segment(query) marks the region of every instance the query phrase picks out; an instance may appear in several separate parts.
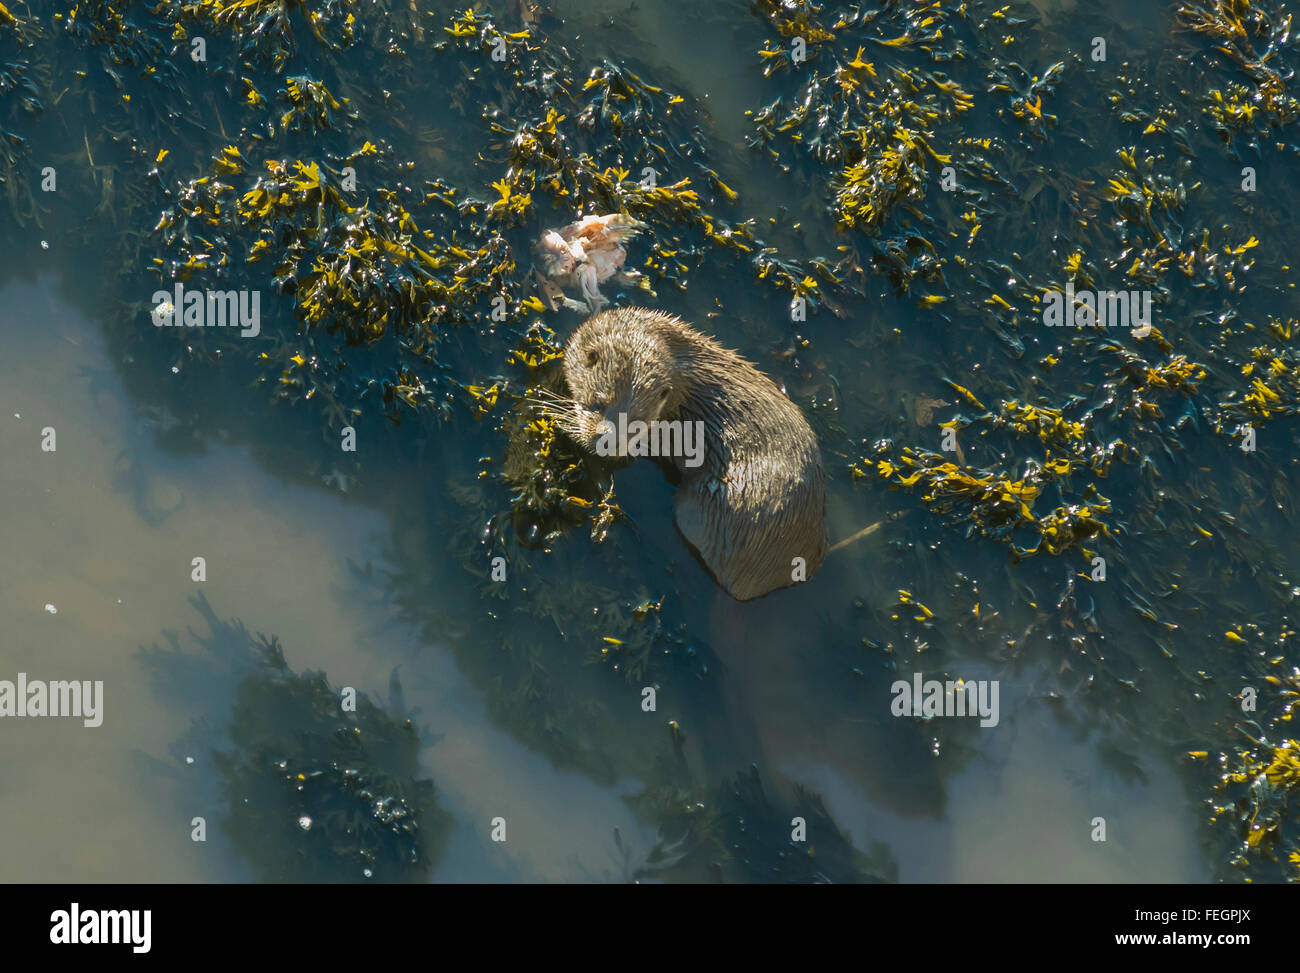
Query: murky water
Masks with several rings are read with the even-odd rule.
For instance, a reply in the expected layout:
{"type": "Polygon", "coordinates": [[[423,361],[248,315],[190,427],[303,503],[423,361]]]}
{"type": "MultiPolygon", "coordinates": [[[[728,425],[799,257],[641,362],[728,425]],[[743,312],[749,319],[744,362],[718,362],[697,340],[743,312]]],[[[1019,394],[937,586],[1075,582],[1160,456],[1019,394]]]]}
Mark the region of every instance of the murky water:
{"type": "Polygon", "coordinates": [[[202,803],[213,770],[206,754],[174,750],[195,717],[222,718],[234,702],[234,684],[209,683],[189,699],[161,699],[140,651],[175,630],[186,653],[201,654],[188,630],[208,633],[193,605],[192,557],[206,557],[209,575],[200,588],[216,613],[280,635],[292,667],[325,669],[335,681],[382,697],[398,665],[407,704],[438,743],[421,754],[457,824],[435,880],[571,881],[606,878],[614,873],[605,837],[616,827],[647,849],[653,841],[619,798],[625,788],[602,788],[573,773],[558,773],[485,719],[482,704],[441,647],[424,643],[373,603],[348,566],[373,560],[382,518],[327,491],[287,486],[260,468],[244,448],[216,445],[201,457],[175,457],[153,446],[154,427],[132,412],[93,323],[58,299],[53,279],[11,285],[3,291],[5,353],[0,379],[5,411],[3,497],[7,514],[0,522],[0,616],[6,620],[4,677],[104,680],[104,725],[94,729],[53,719],[6,719],[0,737],[0,827],[27,840],[6,845],[6,881],[230,881],[249,877],[214,827],[206,845],[190,841],[191,817],[221,818],[221,808],[202,803]],[[509,843],[494,846],[478,824],[501,814],[518,823],[509,843]],[[56,430],[56,451],[41,452],[41,429],[56,430]]]}
{"type": "MultiPolygon", "coordinates": [[[[955,386],[1013,372],[1006,396],[1057,402],[1108,376],[1036,334],[1013,353],[988,322],[941,324],[877,275],[844,315],[790,324],[787,296],[755,286],[751,268],[735,264],[640,299],[684,316],[783,381],[820,436],[830,477],[828,528],[833,542],[880,521],[874,533],[831,555],[814,581],[741,605],[720,592],[672,526],[672,486],[652,463],[633,464],[614,474],[622,519],[599,544],[580,526],[547,543],[512,546],[510,586],[480,584],[494,553],[490,532],[512,500],[489,475],[512,449],[510,422],[450,409],[444,421],[358,419],[362,449],[344,455],[316,400],[271,404],[278,375],[253,361],[296,346],[290,302],[262,281],[268,321],[261,336],[193,347],[150,326],[141,266],[116,273],[117,248],[152,259],[147,229],[197,164],[241,137],[249,155],[263,136],[239,133],[236,110],[252,98],[212,88],[212,114],[175,141],[174,170],[150,182],[139,175],[159,151],[105,127],[75,95],[31,135],[32,155],[57,160],[65,183],[83,178],[105,202],[84,220],[0,226],[0,466],[0,679],[103,680],[103,725],[67,718],[0,718],[0,880],[224,882],[263,879],[260,857],[227,824],[244,786],[217,757],[238,749],[241,690],[261,672],[249,649],[257,632],[277,638],[292,673],[323,672],[332,691],[349,686],[419,732],[418,766],[450,823],[427,879],[438,882],[786,880],[813,857],[788,840],[796,808],[813,822],[815,848],[851,846],[852,876],[919,882],[1204,882],[1218,866],[1204,842],[1205,792],[1189,782],[1185,752],[1230,744],[1201,738],[1240,684],[1245,664],[1213,639],[1250,616],[1285,622],[1253,573],[1196,537],[1176,541],[1193,566],[1164,592],[1187,612],[1169,623],[1145,602],[1165,567],[1165,486],[1135,463],[1104,484],[1131,522],[1112,547],[1110,588],[1074,586],[1092,568],[1077,552],[1019,560],[978,532],[940,522],[914,496],[849,472],[881,437],[929,443],[960,403],[955,386]],[[922,678],[997,681],[996,724],[891,714],[892,683],[922,678]],[[116,226],[111,167],[149,220],[116,226]],[[1064,360],[1053,373],[1040,360],[1054,349],[1064,360]],[[745,788],[752,767],[763,795],[745,788]]],[[[589,61],[625,64],[706,110],[718,174],[740,193],[728,216],[753,219],[795,252],[866,260],[866,244],[826,220],[826,201],[746,147],[750,111],[771,100],[753,54],[773,33],[740,2],[706,10],[668,0],[567,5],[564,38],[589,61]]],[[[433,101],[418,68],[410,91],[352,92],[368,138],[391,138],[416,175],[472,184],[502,142],[476,143],[446,100],[433,101]]],[[[1238,459],[1209,436],[1164,448],[1159,470],[1197,500],[1196,517],[1232,510],[1279,579],[1298,564],[1284,502],[1258,503],[1238,459]]],[[[1118,58],[1157,58],[1171,31],[1170,11],[1107,1],[1083,18],[1076,0],[1033,0],[1053,46],[1024,56],[1033,72],[1087,52],[1092,30],[1110,37],[1118,58]]],[[[504,365],[506,339],[479,321],[452,331],[464,385],[487,385],[504,365]]],[[[1044,170],[1080,165],[1076,194],[1101,182],[1081,136],[1044,152],[1044,170]]],[[[538,188],[537,211],[502,233],[520,255],[539,228],[562,220],[538,188]]],[[[1285,428],[1270,445],[1258,483],[1285,481],[1296,449],[1285,428]]],[[[393,350],[342,348],[351,377],[393,350]]],[[[1195,425],[1206,401],[1169,404],[1168,426],[1195,425]]],[[[1237,178],[1235,160],[1205,158],[1198,179],[1237,178]]],[[[567,311],[544,319],[563,338],[582,318],[567,311]]],[[[1008,252],[1034,229],[1035,210],[1008,232],[1008,252]]],[[[971,436],[973,464],[1007,459],[971,436]]],[[[1023,143],[1007,149],[1008,165],[1037,166],[1023,143]]],[[[295,136],[280,155],[311,158],[312,142],[295,136]]],[[[1126,414],[1103,435],[1128,435],[1126,414]]],[[[335,163],[359,146],[331,144],[335,163]]]]}
{"type": "MultiPolygon", "coordinates": [[[[175,747],[197,715],[219,720],[234,702],[234,681],[208,683],[190,699],[160,695],[140,651],[173,630],[187,653],[202,653],[192,635],[207,631],[191,600],[200,589],[216,613],[280,635],[291,667],[325,669],[333,681],[382,697],[397,666],[406,702],[433,739],[420,756],[456,823],[434,881],[575,881],[620,879],[622,875],[610,836],[617,827],[631,847],[648,851],[656,836],[623,802],[637,782],[605,788],[577,773],[557,771],[486,719],[482,702],[441,645],[426,642],[377,604],[349,566],[382,560],[383,517],[330,491],[284,484],[239,446],[214,445],[202,456],[176,456],[154,445],[158,423],[140,417],[128,402],[94,324],[59,298],[53,277],[4,289],[3,432],[5,518],[0,523],[0,615],[6,619],[5,677],[104,680],[104,723],[94,730],[57,720],[6,719],[0,747],[5,773],[0,798],[0,829],[26,838],[7,849],[5,879],[17,881],[231,881],[250,877],[217,831],[205,845],[189,840],[192,816],[220,819],[221,807],[203,803],[214,772],[206,754],[175,747]],[[518,828],[504,845],[488,840],[487,822],[500,814],[518,828]],[[190,579],[194,556],[206,558],[208,574],[201,586],[190,579]],[[55,429],[56,451],[41,452],[42,429],[55,429]]],[[[752,658],[759,646],[735,634],[727,646],[772,765],[825,795],[831,811],[854,838],[889,842],[904,880],[1174,881],[1204,877],[1191,852],[1192,814],[1171,775],[1157,765],[1145,785],[1127,784],[1101,765],[1094,747],[1056,727],[1050,711],[1004,686],[1003,733],[979,736],[973,767],[949,783],[947,810],[933,815],[900,814],[867,792],[900,784],[890,778],[861,781],[862,766],[817,765],[799,751],[803,738],[819,735],[816,700],[802,698],[785,668],[752,658]],[[1099,846],[1090,841],[1080,808],[1106,815],[1123,839],[1099,846]]],[[[844,751],[881,746],[867,731],[846,727],[844,751]]],[[[773,653],[786,654],[791,644],[769,638],[773,653]]],[[[385,489],[418,489],[404,479],[385,489]]]]}

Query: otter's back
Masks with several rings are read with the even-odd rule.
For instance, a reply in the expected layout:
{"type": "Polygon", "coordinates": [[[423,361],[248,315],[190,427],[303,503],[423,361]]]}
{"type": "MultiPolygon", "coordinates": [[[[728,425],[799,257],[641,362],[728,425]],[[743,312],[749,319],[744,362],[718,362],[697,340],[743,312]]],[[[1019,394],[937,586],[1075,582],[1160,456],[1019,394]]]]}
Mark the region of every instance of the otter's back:
{"type": "Polygon", "coordinates": [[[693,470],[682,468],[683,478],[674,506],[679,529],[731,595],[745,601],[794,583],[800,558],[807,579],[819,568],[826,550],[825,514],[825,478],[816,439],[801,411],[769,379],[743,358],[712,345],[680,413],[682,420],[703,419],[705,426],[704,464],[693,470]]]}

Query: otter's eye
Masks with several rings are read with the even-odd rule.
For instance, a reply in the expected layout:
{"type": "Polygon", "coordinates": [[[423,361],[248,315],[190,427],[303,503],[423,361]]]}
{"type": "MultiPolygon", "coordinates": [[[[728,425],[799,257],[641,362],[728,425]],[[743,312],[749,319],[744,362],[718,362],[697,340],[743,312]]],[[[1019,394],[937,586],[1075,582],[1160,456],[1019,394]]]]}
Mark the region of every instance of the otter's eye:
{"type": "Polygon", "coordinates": [[[607,407],[607,403],[600,401],[596,401],[587,404],[584,408],[589,412],[599,413],[604,411],[607,407]]]}
{"type": "Polygon", "coordinates": [[[587,366],[590,367],[594,366],[597,362],[598,358],[598,353],[594,350],[588,350],[585,361],[587,366]]]}
{"type": "Polygon", "coordinates": [[[670,392],[669,388],[666,387],[661,390],[660,395],[660,400],[661,402],[667,399],[670,392]]]}

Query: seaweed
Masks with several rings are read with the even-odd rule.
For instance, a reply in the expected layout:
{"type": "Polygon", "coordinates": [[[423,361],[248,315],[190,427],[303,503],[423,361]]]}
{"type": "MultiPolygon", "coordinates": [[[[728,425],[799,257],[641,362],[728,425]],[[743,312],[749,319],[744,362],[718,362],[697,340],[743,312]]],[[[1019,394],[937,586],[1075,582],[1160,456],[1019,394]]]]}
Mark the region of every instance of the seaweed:
{"type": "MultiPolygon", "coordinates": [[[[248,275],[239,264],[268,266],[267,280],[276,293],[291,295],[295,329],[280,333],[275,351],[260,353],[260,364],[274,379],[276,396],[293,401],[320,396],[337,427],[360,414],[364,398],[375,396],[389,418],[438,404],[444,390],[439,387],[437,350],[449,327],[468,318],[469,308],[486,295],[497,292],[513,266],[503,239],[492,235],[470,250],[420,227],[395,190],[379,188],[366,200],[358,200],[342,187],[343,173],[323,162],[269,158],[254,167],[233,144],[213,158],[211,173],[178,188],[176,204],[163,214],[155,230],[171,256],[160,267],[163,277],[189,282],[248,275]],[[374,344],[384,339],[394,340],[401,353],[399,365],[386,368],[386,378],[356,379],[340,350],[374,344]],[[340,337],[338,345],[319,347],[314,332],[340,337]],[[216,235],[225,247],[214,263],[211,235],[216,235]]],[[[345,162],[377,155],[379,150],[368,141],[345,162]]],[[[202,349],[204,335],[181,334],[202,349]]]]}
{"type": "Polygon", "coordinates": [[[264,670],[242,681],[228,728],[234,749],[214,756],[223,778],[230,809],[222,824],[238,851],[252,862],[262,882],[394,882],[424,881],[441,854],[451,817],[438,807],[434,782],[418,777],[418,737],[410,721],[397,722],[363,694],[357,697],[355,712],[343,712],[339,693],[320,672],[291,673],[277,639],[258,639],[264,670]]]}
{"type": "Polygon", "coordinates": [[[1089,484],[1080,492],[1079,502],[1061,505],[1046,514],[1035,515],[1031,506],[1047,488],[1072,471],[1070,460],[1047,454],[1041,464],[1030,462],[1020,477],[958,466],[937,453],[916,451],[908,447],[898,456],[898,465],[885,458],[876,463],[879,477],[903,487],[922,486],[921,498],[928,508],[955,524],[969,523],[971,529],[1009,544],[1017,557],[1031,556],[1043,548],[1056,556],[1075,546],[1082,546],[1084,555],[1091,557],[1086,545],[1098,537],[1112,537],[1112,530],[1102,517],[1111,511],[1110,501],[1089,484]],[[1017,529],[1028,528],[1037,538],[1031,548],[1015,543],[1017,529]]]}
{"type": "Polygon", "coordinates": [[[333,96],[325,85],[306,76],[285,78],[285,87],[277,94],[288,107],[280,119],[280,125],[283,130],[314,136],[323,131],[335,128],[338,123],[336,116],[343,111],[352,112],[346,106],[347,98],[341,102],[333,96]]]}
{"type": "Polygon", "coordinates": [[[340,52],[349,48],[357,39],[356,21],[364,6],[356,0],[172,0],[180,9],[186,29],[230,34],[237,40],[239,55],[256,63],[265,63],[278,73],[297,53],[295,24],[330,52],[340,52]]]}
{"type": "MultiPolygon", "coordinates": [[[[1235,878],[1250,882],[1255,880],[1300,882],[1300,741],[1287,736],[1300,692],[1300,668],[1285,669],[1281,656],[1269,660],[1271,672],[1263,677],[1267,687],[1261,692],[1262,723],[1244,716],[1236,723],[1237,736],[1247,740],[1217,754],[1212,762],[1208,751],[1194,751],[1189,755],[1198,763],[1212,766],[1216,774],[1209,823],[1215,834],[1221,835],[1229,847],[1221,868],[1222,878],[1235,878]]],[[[1248,639],[1230,630],[1226,635],[1243,644],[1248,639]]],[[[1278,641],[1285,643],[1285,632],[1278,641]]]]}
{"type": "Polygon", "coordinates": [[[8,202],[8,208],[16,225],[21,228],[30,221],[39,225],[40,219],[35,197],[31,189],[32,181],[29,139],[21,133],[23,117],[42,113],[45,109],[37,73],[39,69],[32,56],[41,37],[40,23],[15,16],[0,4],[0,185],[8,202]]]}
{"type": "Polygon", "coordinates": [[[777,797],[769,792],[756,765],[734,775],[703,795],[687,770],[665,753],[658,764],[661,780],[632,799],[632,806],[650,811],[661,822],[659,841],[633,875],[636,880],[655,879],[681,881],[823,884],[869,884],[898,881],[898,867],[887,845],[872,841],[865,852],[856,848],[828,811],[821,796],[796,783],[777,797]]]}
{"type": "Polygon", "coordinates": [[[401,711],[400,686],[394,671],[388,710],[361,693],[349,700],[319,672],[291,672],[278,637],[251,633],[240,618],[221,618],[202,594],[188,600],[206,629],[186,633],[164,632],[164,644],[142,650],[141,657],[157,693],[170,697],[194,715],[189,731],[169,747],[174,761],[186,770],[183,775],[170,774],[185,790],[173,798],[198,807],[223,806],[222,831],[258,880],[270,882],[405,882],[426,880],[442,853],[451,824],[432,781],[419,776],[420,734],[401,711]]]}
{"type": "Polygon", "coordinates": [[[1177,23],[1194,33],[1211,38],[1216,42],[1205,56],[1226,59],[1249,79],[1249,83],[1234,81],[1222,88],[1210,89],[1201,96],[1202,112],[1211,117],[1225,143],[1241,132],[1281,128],[1300,118],[1300,102],[1285,89],[1294,68],[1287,63],[1300,49],[1300,40],[1291,35],[1292,16],[1250,0],[1214,0],[1208,3],[1182,2],[1176,10],[1177,23]]]}

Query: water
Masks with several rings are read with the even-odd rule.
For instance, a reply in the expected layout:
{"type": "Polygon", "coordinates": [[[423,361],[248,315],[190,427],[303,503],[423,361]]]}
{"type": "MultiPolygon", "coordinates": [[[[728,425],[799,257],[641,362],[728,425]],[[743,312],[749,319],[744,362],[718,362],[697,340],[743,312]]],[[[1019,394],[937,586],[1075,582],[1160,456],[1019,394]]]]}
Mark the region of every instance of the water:
{"type": "MultiPolygon", "coordinates": [[[[109,201],[93,215],[1,229],[0,318],[0,678],[104,680],[104,725],[52,719],[0,720],[0,833],[24,838],[6,845],[0,878],[9,881],[244,881],[265,878],[260,855],[225,826],[240,789],[213,754],[235,751],[241,686],[257,673],[240,630],[277,636],[292,672],[323,671],[332,688],[352,687],[419,731],[418,774],[433,781],[449,824],[426,879],[434,882],[741,881],[807,878],[787,841],[802,790],[819,795],[830,818],[810,819],[827,874],[924,882],[1203,882],[1222,874],[1223,845],[1206,836],[1207,778],[1187,763],[1187,750],[1229,751],[1235,692],[1288,652],[1282,578],[1294,575],[1285,478],[1300,456],[1291,417],[1264,428],[1268,446],[1254,467],[1213,436],[1182,435],[1185,416],[1207,428],[1212,395],[1162,400],[1160,483],[1129,463],[1102,481],[1124,529],[1109,543],[1110,585],[1089,585],[1081,551],[1013,560],[1004,544],[933,517],[916,495],[849,474],[879,439],[935,449],[940,425],[964,409],[952,382],[1010,399],[1064,403],[1113,381],[1111,358],[1038,331],[1023,331],[1024,357],[1009,352],[995,319],[938,321],[873,273],[843,315],[788,321],[788,296],[759,287],[745,263],[710,263],[682,291],[661,282],[654,302],[712,332],[782,381],[818,430],[830,478],[828,529],[833,542],[880,520],[879,530],[832,556],[812,582],[742,605],[718,591],[671,525],[672,485],[648,462],[617,471],[616,500],[627,516],[597,545],[579,525],[542,550],[480,540],[510,518],[510,490],[495,476],[515,434],[502,408],[481,421],[461,406],[391,424],[373,411],[355,419],[361,450],[343,454],[318,401],[269,402],[281,374],[245,351],[333,351],[349,359],[344,375],[391,377],[393,342],[362,349],[296,336],[287,298],[258,278],[267,317],[260,339],[176,337],[148,326],[146,271],[163,248],[148,229],[227,141],[261,149],[223,75],[205,94],[215,114],[167,136],[173,158],[157,182],[141,177],[162,143],[133,144],[117,115],[96,132],[81,89],[31,124],[32,158],[55,158],[70,196],[109,201]],[[929,678],[999,681],[998,725],[892,717],[890,684],[918,672],[929,678]],[[492,555],[509,552],[509,584],[486,583],[492,555]],[[1238,625],[1256,647],[1238,651],[1220,635],[1238,625]],[[1221,539],[1177,533],[1192,514],[1221,539]],[[734,781],[757,767],[765,799],[734,781]],[[1055,372],[1032,364],[1053,351],[1065,360],[1055,372]],[[1241,536],[1214,519],[1218,510],[1239,518],[1241,536]],[[1135,605],[1169,595],[1147,619],[1135,605]],[[56,430],[57,450],[41,450],[44,428],[56,430]],[[1259,549],[1257,574],[1240,551],[1259,549]]],[[[589,66],[606,58],[680,94],[712,117],[710,165],[741,195],[726,217],[750,218],[788,254],[870,257],[869,238],[835,231],[799,160],[788,174],[745,149],[746,113],[790,89],[763,85],[752,53],[774,34],[740,2],[713,8],[647,1],[575,6],[561,34],[589,66]]],[[[372,55],[358,50],[333,60],[302,37],[295,67],[348,94],[362,121],[327,143],[336,161],[366,138],[388,139],[418,167],[410,183],[437,175],[484,193],[504,149],[459,118],[423,60],[391,102],[357,76],[372,55]]],[[[1170,13],[1105,3],[1087,16],[1067,2],[1036,2],[1048,46],[1019,54],[1033,71],[1087,50],[1081,31],[1124,29],[1122,58],[1158,60],[1171,30],[1170,13]]],[[[462,384],[489,385],[527,321],[493,326],[482,316],[452,332],[442,353],[462,384]]],[[[1069,139],[1107,140],[1108,132],[1077,132],[1061,98],[1062,136],[1035,157],[1033,142],[1012,144],[1006,165],[1022,189],[1037,165],[1076,175],[1085,197],[1109,169],[1069,139]]],[[[1062,263],[1042,225],[1055,182],[1025,215],[994,226],[1002,259],[1062,263]]],[[[964,447],[975,467],[1043,457],[974,430],[964,447]]],[[[535,213],[502,233],[520,256],[538,229],[567,219],[538,188],[535,213]]],[[[1096,407],[1098,436],[1154,442],[1153,424],[1096,407]]],[[[1214,334],[1189,318],[1183,331],[1161,319],[1177,351],[1208,359],[1214,334]]],[[[1255,320],[1296,311],[1263,286],[1230,299],[1255,320]]],[[[1237,163],[1199,146],[1198,179],[1235,178],[1237,163]]],[[[268,136],[269,156],[316,158],[310,137],[268,136]]],[[[267,820],[267,844],[300,816],[291,796],[267,820]]],[[[1251,232],[1294,233],[1250,207],[1251,232]]],[[[101,107],[115,92],[102,73],[86,83],[101,107]]],[[[563,338],[581,319],[569,311],[545,320],[563,338]]],[[[1193,285],[1171,282],[1170,318],[1193,285]]],[[[276,75],[255,74],[270,96],[276,75]]]]}
{"type": "MultiPolygon", "coordinates": [[[[192,604],[191,556],[206,556],[210,572],[202,590],[216,612],[281,636],[292,667],[324,668],[334,680],[383,697],[393,666],[400,666],[404,697],[438,741],[420,754],[457,823],[434,881],[584,881],[622,878],[609,836],[615,827],[642,851],[654,845],[654,829],[638,821],[623,801],[635,782],[605,788],[576,773],[557,771],[487,720],[482,702],[443,646],[425,641],[371,600],[349,566],[382,558],[383,517],[327,489],[286,485],[264,470],[243,446],[215,445],[200,457],[177,457],[153,445],[153,426],[132,410],[93,323],[58,298],[52,277],[5,288],[4,435],[0,450],[23,461],[5,465],[1,612],[8,623],[7,673],[105,680],[105,725],[93,732],[57,721],[9,720],[0,743],[6,774],[0,797],[0,828],[27,839],[7,849],[5,878],[14,881],[240,881],[251,875],[217,836],[206,846],[189,841],[189,817],[222,813],[198,798],[212,765],[205,753],[169,753],[197,714],[221,714],[233,704],[233,685],[212,686],[186,699],[160,699],[140,654],[166,631],[206,630],[192,604]],[[135,487],[121,477],[126,454],[136,477],[159,481],[150,490],[181,495],[178,508],[157,525],[143,518],[135,487]],[[520,823],[502,851],[485,839],[483,823],[500,814],[520,823]],[[38,430],[47,425],[59,432],[57,453],[41,455],[38,430]]],[[[814,731],[816,703],[789,689],[788,673],[756,672],[755,717],[781,771],[826,794],[831,811],[865,850],[872,839],[889,842],[905,881],[1179,881],[1204,879],[1193,852],[1193,813],[1169,771],[1155,763],[1145,786],[1126,783],[1101,763],[1092,741],[1072,739],[1043,706],[1004,685],[1003,734],[982,736],[972,766],[947,785],[959,797],[938,813],[893,810],[864,793],[864,781],[798,754],[800,738],[814,731]],[[1105,813],[1120,836],[1098,853],[1081,811],[1105,813]]],[[[850,729],[844,747],[875,745],[850,729]]],[[[410,478],[395,478],[391,491],[417,488],[410,478]]],[[[868,786],[895,787],[888,777],[868,786]]]]}
{"type": "Polygon", "coordinates": [[[223,716],[233,704],[235,686],[211,683],[185,699],[161,699],[140,651],[173,629],[188,653],[201,652],[186,631],[208,632],[189,600],[199,588],[191,579],[190,558],[203,555],[210,569],[202,591],[218,614],[242,617],[250,628],[279,633],[293,668],[325,668],[333,679],[383,697],[393,666],[402,666],[404,698],[439,741],[421,754],[458,822],[446,858],[433,877],[442,881],[572,881],[603,878],[612,868],[605,845],[590,840],[618,828],[648,848],[652,840],[619,798],[625,788],[597,786],[575,774],[557,772],[487,721],[480,701],[446,654],[372,604],[348,566],[374,559],[383,518],[325,490],[290,487],[263,470],[244,447],[216,444],[200,457],[177,457],[153,446],[152,426],[132,411],[94,324],[57,298],[52,278],[5,288],[4,451],[18,460],[5,466],[3,617],[9,622],[6,679],[23,670],[33,678],[103,679],[106,697],[104,725],[93,731],[59,721],[7,719],[1,742],[5,770],[0,817],[6,832],[27,838],[6,848],[6,881],[235,881],[251,877],[214,829],[206,846],[188,840],[192,815],[218,821],[222,809],[203,803],[204,782],[215,774],[207,753],[171,751],[197,716],[223,716]],[[133,486],[114,473],[127,463],[158,492],[179,492],[179,507],[156,526],[143,519],[133,486]],[[519,822],[504,850],[486,841],[475,823],[501,814],[519,822]],[[38,432],[47,425],[58,431],[57,452],[40,454],[38,432]]]}

